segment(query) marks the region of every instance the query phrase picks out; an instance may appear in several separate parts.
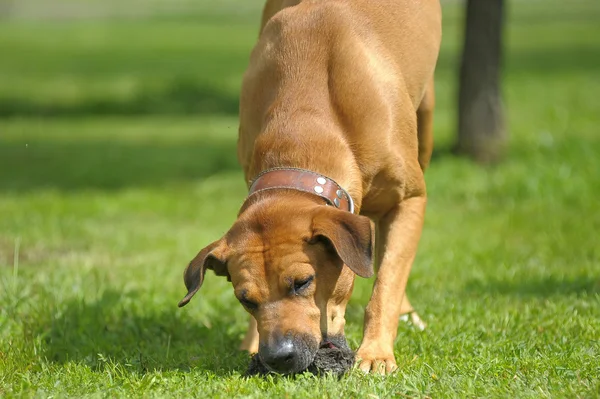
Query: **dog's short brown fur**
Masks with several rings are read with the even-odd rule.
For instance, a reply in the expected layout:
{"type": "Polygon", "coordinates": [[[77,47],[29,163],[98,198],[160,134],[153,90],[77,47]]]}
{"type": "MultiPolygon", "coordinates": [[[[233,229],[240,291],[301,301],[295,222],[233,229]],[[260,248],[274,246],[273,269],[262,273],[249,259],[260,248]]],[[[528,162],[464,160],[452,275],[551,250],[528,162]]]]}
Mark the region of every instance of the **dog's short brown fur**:
{"type": "Polygon", "coordinates": [[[182,304],[187,303],[200,287],[207,268],[230,278],[237,297],[252,315],[249,330],[242,347],[265,358],[280,357],[282,348],[288,348],[294,362],[272,363],[274,371],[295,372],[307,367],[320,344],[344,335],[346,305],[351,295],[355,274],[367,277],[373,273],[374,251],[380,264],[372,294],[365,313],[364,338],[356,354],[362,371],[388,373],[396,368],[393,350],[399,316],[413,310],[404,292],[421,233],[426,203],[426,190],[423,173],[432,151],[433,75],[441,37],[441,13],[438,0],[268,0],[264,8],[260,36],[250,58],[241,93],[238,155],[248,183],[261,172],[274,167],[291,167],[307,169],[332,178],[350,193],[361,216],[327,206],[319,196],[286,189],[265,191],[249,197],[227,235],[200,251],[185,271],[185,281],[189,291],[182,304]],[[373,251],[374,230],[378,232],[373,251]]]}

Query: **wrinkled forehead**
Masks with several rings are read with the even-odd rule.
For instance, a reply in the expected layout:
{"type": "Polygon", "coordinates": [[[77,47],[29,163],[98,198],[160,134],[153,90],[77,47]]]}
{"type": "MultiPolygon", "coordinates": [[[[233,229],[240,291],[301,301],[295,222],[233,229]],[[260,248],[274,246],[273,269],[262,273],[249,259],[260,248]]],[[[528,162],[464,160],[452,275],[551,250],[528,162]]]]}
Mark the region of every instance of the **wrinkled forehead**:
{"type": "Polygon", "coordinates": [[[286,284],[286,279],[314,273],[314,263],[302,230],[296,226],[291,225],[286,229],[277,228],[271,229],[253,229],[249,228],[239,229],[232,234],[228,241],[229,247],[231,251],[228,263],[228,267],[232,282],[235,286],[240,283],[253,282],[259,285],[276,286],[282,286],[286,284]]]}
{"type": "Polygon", "coordinates": [[[310,234],[311,224],[311,219],[304,212],[296,212],[292,209],[253,209],[238,219],[227,234],[228,240],[252,243],[260,242],[261,245],[270,244],[276,244],[282,241],[301,240],[310,234]]]}
{"type": "Polygon", "coordinates": [[[229,244],[231,252],[229,261],[234,263],[238,266],[244,268],[249,268],[255,271],[262,269],[266,272],[272,271],[277,272],[282,272],[296,264],[304,264],[311,263],[311,259],[310,255],[307,251],[307,242],[303,237],[299,236],[248,233],[244,236],[233,240],[229,244]]]}

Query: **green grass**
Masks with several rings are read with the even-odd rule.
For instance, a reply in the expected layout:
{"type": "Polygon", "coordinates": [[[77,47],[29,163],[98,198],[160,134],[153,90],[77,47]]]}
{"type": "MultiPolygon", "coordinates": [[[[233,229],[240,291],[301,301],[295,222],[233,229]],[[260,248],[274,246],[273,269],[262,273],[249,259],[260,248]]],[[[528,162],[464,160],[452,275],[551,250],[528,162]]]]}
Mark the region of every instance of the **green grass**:
{"type": "MultiPolygon", "coordinates": [[[[235,155],[238,89],[256,33],[260,2],[255,1],[237,13],[233,2],[199,2],[192,11],[134,18],[36,19],[21,15],[0,21],[0,366],[0,397],[193,397],[523,397],[600,397],[600,156],[599,115],[600,103],[600,8],[596,1],[552,1],[509,2],[504,91],[511,137],[507,161],[486,169],[448,155],[455,127],[457,56],[463,24],[458,5],[445,7],[444,43],[438,70],[437,153],[427,176],[430,197],[425,230],[409,286],[410,298],[430,327],[423,334],[401,324],[395,349],[400,371],[387,378],[352,373],[339,381],[328,378],[241,378],[249,359],[236,350],[248,320],[225,280],[209,275],[200,295],[184,310],[175,306],[184,293],[181,270],[197,250],[227,231],[246,193],[235,155]]],[[[360,280],[348,309],[348,340],[355,349],[360,342],[363,312],[373,281],[360,280]]]]}

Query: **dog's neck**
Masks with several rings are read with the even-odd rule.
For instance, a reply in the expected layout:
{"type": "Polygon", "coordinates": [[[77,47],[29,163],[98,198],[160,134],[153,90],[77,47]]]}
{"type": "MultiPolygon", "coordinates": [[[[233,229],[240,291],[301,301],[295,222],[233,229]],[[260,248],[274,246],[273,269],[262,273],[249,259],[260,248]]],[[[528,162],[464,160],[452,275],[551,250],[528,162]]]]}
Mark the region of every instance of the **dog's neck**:
{"type": "Polygon", "coordinates": [[[361,174],[350,146],[337,124],[331,122],[330,118],[312,115],[308,118],[286,120],[286,123],[269,123],[257,139],[255,144],[253,161],[248,174],[250,178],[254,178],[262,172],[275,168],[297,168],[312,171],[330,178],[334,180],[350,194],[354,200],[358,212],[362,198],[362,185],[361,174]]]}
{"type": "Polygon", "coordinates": [[[308,193],[312,195],[316,195],[324,199],[330,205],[354,214],[354,205],[352,197],[340,185],[330,178],[305,169],[289,168],[285,168],[276,168],[263,171],[252,183],[249,190],[249,196],[265,191],[286,188],[308,193]]]}
{"type": "Polygon", "coordinates": [[[258,209],[264,206],[268,210],[274,202],[272,201],[279,201],[283,198],[299,207],[302,206],[323,206],[327,205],[326,201],[322,198],[316,195],[291,189],[284,188],[277,190],[269,190],[257,193],[246,198],[239,211],[238,212],[238,217],[249,211],[252,208],[258,209]]]}

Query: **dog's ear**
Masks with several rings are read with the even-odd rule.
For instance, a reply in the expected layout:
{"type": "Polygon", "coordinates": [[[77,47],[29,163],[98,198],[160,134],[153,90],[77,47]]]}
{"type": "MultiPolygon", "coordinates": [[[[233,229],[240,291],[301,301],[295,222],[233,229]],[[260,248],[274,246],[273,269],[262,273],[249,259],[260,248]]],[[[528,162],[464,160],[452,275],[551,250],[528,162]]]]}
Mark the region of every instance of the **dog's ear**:
{"type": "Polygon", "coordinates": [[[325,238],[332,246],[339,257],[351,270],[359,276],[368,278],[372,276],[374,272],[373,265],[373,259],[374,237],[370,219],[363,216],[357,215],[328,206],[320,206],[313,219],[313,238],[325,238]]]}
{"type": "Polygon", "coordinates": [[[211,269],[219,276],[227,276],[229,281],[229,274],[227,268],[227,246],[224,239],[222,239],[212,243],[200,251],[188,265],[184,272],[184,281],[189,293],[179,302],[178,306],[182,307],[186,305],[202,285],[204,278],[207,269],[211,269]]]}

